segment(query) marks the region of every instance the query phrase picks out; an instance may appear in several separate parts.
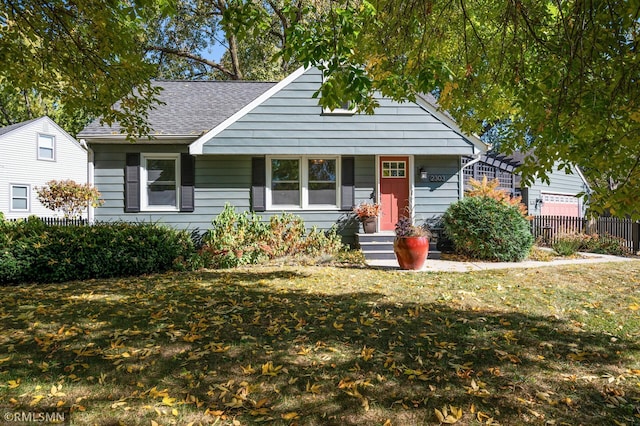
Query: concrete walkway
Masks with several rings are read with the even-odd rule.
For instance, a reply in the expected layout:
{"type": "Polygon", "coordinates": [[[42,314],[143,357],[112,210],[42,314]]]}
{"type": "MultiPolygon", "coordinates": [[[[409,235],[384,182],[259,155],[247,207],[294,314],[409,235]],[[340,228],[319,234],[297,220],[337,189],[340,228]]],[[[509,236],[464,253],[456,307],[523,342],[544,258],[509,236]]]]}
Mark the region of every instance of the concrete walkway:
{"type": "MultiPolygon", "coordinates": [[[[529,268],[579,264],[588,264],[610,262],[621,262],[636,261],[639,259],[589,253],[580,253],[581,258],[569,259],[561,259],[549,261],[498,262],[471,262],[428,259],[426,262],[422,272],[466,272],[482,270],[501,269],[529,268]]],[[[372,260],[367,262],[368,266],[386,269],[400,269],[396,260],[372,260]]]]}

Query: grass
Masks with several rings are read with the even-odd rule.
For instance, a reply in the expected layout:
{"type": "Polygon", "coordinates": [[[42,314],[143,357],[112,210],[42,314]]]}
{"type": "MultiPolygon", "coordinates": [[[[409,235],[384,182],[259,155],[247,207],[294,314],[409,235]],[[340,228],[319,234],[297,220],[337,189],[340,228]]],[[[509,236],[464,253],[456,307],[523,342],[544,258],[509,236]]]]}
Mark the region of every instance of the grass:
{"type": "Polygon", "coordinates": [[[0,411],[71,410],[73,424],[124,425],[215,424],[367,424],[392,425],[452,423],[473,425],[486,424],[640,424],[640,261],[622,263],[460,273],[415,273],[339,267],[271,267],[190,273],[175,273],[138,278],[5,287],[0,294],[0,411]]]}

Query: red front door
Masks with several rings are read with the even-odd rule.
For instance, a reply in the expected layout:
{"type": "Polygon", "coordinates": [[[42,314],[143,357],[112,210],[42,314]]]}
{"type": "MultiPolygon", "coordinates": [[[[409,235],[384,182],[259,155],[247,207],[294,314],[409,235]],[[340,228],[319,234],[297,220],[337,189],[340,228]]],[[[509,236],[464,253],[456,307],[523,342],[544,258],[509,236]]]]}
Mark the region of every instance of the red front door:
{"type": "Polygon", "coordinates": [[[380,219],[380,231],[387,231],[395,229],[395,225],[401,216],[408,214],[409,202],[409,161],[408,157],[380,157],[379,162],[380,190],[380,201],[382,213],[380,219]]]}

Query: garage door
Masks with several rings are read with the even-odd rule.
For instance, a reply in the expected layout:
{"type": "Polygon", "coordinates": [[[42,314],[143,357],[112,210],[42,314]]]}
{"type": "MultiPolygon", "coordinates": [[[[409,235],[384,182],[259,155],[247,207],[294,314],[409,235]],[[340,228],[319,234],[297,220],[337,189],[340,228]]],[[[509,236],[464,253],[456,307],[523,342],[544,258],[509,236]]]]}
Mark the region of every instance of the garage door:
{"type": "Polygon", "coordinates": [[[541,210],[542,215],[562,216],[581,217],[580,201],[577,197],[569,195],[547,193],[543,193],[542,198],[543,202],[541,210]]]}

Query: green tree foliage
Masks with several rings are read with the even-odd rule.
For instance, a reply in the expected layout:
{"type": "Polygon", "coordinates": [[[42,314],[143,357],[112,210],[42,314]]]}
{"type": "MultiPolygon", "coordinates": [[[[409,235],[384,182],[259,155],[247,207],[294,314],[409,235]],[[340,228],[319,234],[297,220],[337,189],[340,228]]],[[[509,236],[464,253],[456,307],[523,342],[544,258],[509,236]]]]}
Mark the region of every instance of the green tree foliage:
{"type": "Polygon", "coordinates": [[[589,201],[593,210],[640,217],[640,153],[637,136],[640,132],[640,56],[637,49],[640,30],[640,1],[522,0],[495,2],[484,0],[355,0],[130,0],[106,0],[31,2],[1,0],[0,23],[0,59],[5,66],[0,69],[0,125],[18,121],[44,111],[63,109],[65,117],[102,115],[106,124],[117,120],[130,135],[146,134],[145,115],[157,95],[149,84],[150,76],[277,80],[299,64],[320,66],[327,77],[318,94],[322,106],[337,107],[345,101],[353,101],[363,113],[375,111],[375,92],[400,100],[413,100],[416,93],[438,91],[440,106],[452,114],[465,131],[479,133],[498,123],[504,125],[500,151],[532,151],[523,168],[525,182],[538,176],[544,179],[557,162],[564,169],[571,163],[580,166],[597,191],[589,201]],[[217,43],[228,49],[219,63],[207,58],[207,51],[217,43]],[[111,106],[119,99],[123,99],[116,109],[111,106]]]}
{"type": "Polygon", "coordinates": [[[336,106],[347,100],[356,101],[361,111],[371,112],[377,106],[373,95],[377,91],[398,100],[414,99],[415,93],[439,90],[439,104],[452,114],[465,131],[481,133],[494,123],[509,123],[501,149],[508,153],[516,149],[536,154],[527,158],[523,169],[525,181],[538,175],[544,179],[558,161],[562,169],[573,163],[581,167],[592,182],[599,183],[590,202],[595,211],[609,210],[616,214],[640,216],[640,203],[636,195],[640,189],[640,152],[638,141],[640,130],[640,56],[638,52],[640,25],[640,1],[586,2],[582,0],[520,0],[507,2],[424,0],[393,1],[389,0],[332,2],[324,17],[290,28],[287,55],[296,58],[306,65],[318,65],[329,76],[319,93],[323,106],[336,106]]]}
{"type": "Polygon", "coordinates": [[[154,103],[157,93],[149,81],[155,70],[154,65],[145,57],[143,25],[148,21],[164,15],[170,3],[159,0],[109,1],[105,0],[28,2],[0,0],[0,62],[5,65],[0,68],[0,91],[3,95],[0,101],[0,124],[10,124],[47,113],[55,118],[56,114],[63,115],[62,124],[73,133],[80,128],[86,117],[101,115],[107,124],[117,120],[131,134],[145,134],[147,129],[145,121],[146,113],[154,103]],[[119,100],[118,107],[112,107],[119,100]]]}
{"type": "Polygon", "coordinates": [[[72,180],[50,180],[45,186],[35,188],[40,202],[45,207],[54,211],[61,211],[65,218],[79,218],[84,210],[90,207],[97,207],[105,203],[100,198],[101,194],[97,189],[89,184],[79,184],[72,180]]]}
{"type": "Polygon", "coordinates": [[[205,2],[198,0],[176,0],[177,14],[164,18],[149,27],[150,41],[146,46],[151,56],[159,65],[158,75],[164,78],[235,79],[276,81],[284,77],[299,65],[294,56],[286,59],[280,53],[289,46],[287,31],[291,28],[320,16],[329,2],[325,0],[260,0],[250,1],[214,0],[205,2]],[[220,60],[211,57],[210,53],[213,49],[225,51],[220,60]]]}

